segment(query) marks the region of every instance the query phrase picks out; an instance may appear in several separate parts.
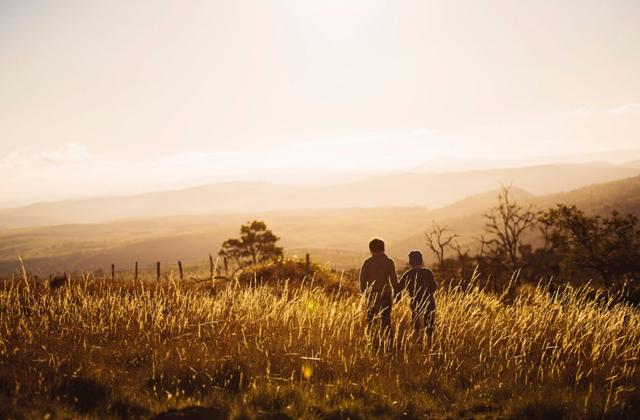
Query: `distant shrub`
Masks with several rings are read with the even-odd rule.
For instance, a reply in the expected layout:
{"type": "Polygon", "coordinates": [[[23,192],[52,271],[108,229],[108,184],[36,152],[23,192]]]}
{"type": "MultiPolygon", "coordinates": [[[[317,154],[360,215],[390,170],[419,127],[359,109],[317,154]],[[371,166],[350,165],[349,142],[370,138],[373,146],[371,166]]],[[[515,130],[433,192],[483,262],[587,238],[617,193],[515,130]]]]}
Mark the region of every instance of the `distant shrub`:
{"type": "Polygon", "coordinates": [[[255,284],[259,285],[266,284],[273,284],[286,281],[293,286],[299,286],[304,283],[322,287],[326,289],[334,290],[339,288],[341,279],[344,278],[341,274],[332,270],[328,267],[311,261],[307,267],[306,261],[298,259],[285,259],[277,262],[258,264],[246,268],[239,273],[238,278],[239,282],[246,285],[255,284]]]}

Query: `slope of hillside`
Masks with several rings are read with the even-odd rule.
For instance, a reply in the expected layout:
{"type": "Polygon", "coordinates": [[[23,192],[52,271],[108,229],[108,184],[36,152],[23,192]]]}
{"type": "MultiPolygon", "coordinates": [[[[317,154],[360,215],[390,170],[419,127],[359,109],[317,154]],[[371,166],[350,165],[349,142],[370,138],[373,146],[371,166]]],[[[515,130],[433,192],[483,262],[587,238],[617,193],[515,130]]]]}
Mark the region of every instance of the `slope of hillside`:
{"type": "MultiPolygon", "coordinates": [[[[533,204],[537,209],[545,209],[550,208],[560,203],[577,206],[590,214],[607,215],[614,209],[623,214],[633,214],[640,218],[640,176],[585,187],[569,192],[538,197],[524,195],[516,190],[515,199],[523,205],[533,204]]],[[[436,210],[430,214],[432,218],[454,230],[460,236],[459,241],[473,248],[473,242],[477,242],[478,237],[484,227],[485,221],[483,214],[496,203],[499,192],[496,191],[467,199],[443,209],[436,210]],[[468,204],[474,203],[475,207],[468,204]],[[489,199],[493,194],[493,200],[489,199]]],[[[393,243],[391,247],[401,249],[425,249],[423,231],[393,243]]]]}
{"type": "MultiPolygon", "coordinates": [[[[486,192],[470,196],[454,203],[434,210],[429,215],[436,220],[445,219],[457,218],[471,215],[489,208],[494,205],[500,193],[501,189],[496,189],[486,192]]],[[[533,201],[538,197],[516,186],[510,186],[511,196],[518,202],[526,202],[533,201]]]]}
{"type": "Polygon", "coordinates": [[[541,208],[547,208],[560,203],[573,204],[592,214],[606,214],[614,210],[624,214],[630,213],[640,217],[640,176],[611,182],[604,184],[587,186],[567,193],[549,195],[535,200],[536,204],[541,208]]]}
{"type": "MultiPolygon", "coordinates": [[[[111,263],[122,269],[131,268],[136,260],[145,268],[159,259],[165,265],[175,265],[179,259],[186,263],[205,262],[209,253],[216,254],[223,240],[237,235],[239,224],[251,219],[263,219],[282,239],[282,243],[289,255],[301,255],[310,250],[313,257],[322,262],[329,262],[337,268],[354,267],[367,253],[367,241],[378,234],[386,239],[390,255],[402,262],[411,248],[426,251],[423,232],[434,219],[455,230],[463,244],[471,243],[479,235],[484,225],[483,212],[494,204],[500,191],[494,190],[461,201],[447,207],[431,211],[421,208],[360,208],[301,210],[191,216],[177,216],[101,224],[73,225],[12,229],[0,232],[0,274],[12,273],[17,267],[17,257],[22,256],[31,270],[43,274],[60,270],[94,269],[108,269],[111,263]]],[[[640,216],[640,176],[628,179],[586,187],[568,193],[537,197],[518,189],[514,190],[515,196],[521,203],[534,203],[540,208],[552,206],[559,202],[575,204],[592,213],[605,213],[614,208],[640,216]]]]}
{"type": "Polygon", "coordinates": [[[353,252],[357,253],[358,259],[366,253],[368,239],[377,235],[390,238],[411,235],[415,225],[422,226],[428,212],[422,208],[350,208],[271,212],[259,212],[222,215],[176,216],[101,224],[67,225],[13,229],[0,232],[0,274],[16,270],[18,256],[22,256],[33,271],[43,273],[64,269],[68,270],[109,268],[112,262],[121,268],[131,268],[136,260],[145,267],[159,260],[166,264],[176,264],[179,259],[185,262],[206,261],[209,253],[216,254],[225,239],[238,235],[240,224],[252,219],[265,220],[270,228],[282,238],[282,244],[290,254],[303,254],[308,248],[315,248],[314,255],[325,255],[323,262],[331,261],[340,267],[345,256],[349,255],[349,262],[353,261],[353,252]]]}
{"type": "MultiPolygon", "coordinates": [[[[289,255],[302,254],[311,249],[315,258],[342,268],[352,267],[367,254],[366,242],[373,236],[379,235],[387,239],[389,253],[403,262],[409,249],[420,249],[426,252],[424,241],[424,231],[434,219],[447,225],[459,235],[461,244],[470,244],[478,237],[484,225],[483,213],[496,202],[499,191],[495,190],[468,198],[449,206],[431,211],[418,207],[319,209],[270,212],[256,211],[248,213],[178,216],[125,221],[102,224],[68,225],[12,229],[0,232],[0,273],[6,274],[16,269],[18,256],[22,256],[33,271],[44,274],[62,269],[106,269],[114,262],[118,268],[131,268],[136,260],[144,267],[159,260],[165,264],[176,264],[179,259],[185,262],[207,261],[209,253],[216,254],[223,240],[237,235],[239,224],[251,219],[263,219],[282,239],[282,243],[289,255]]],[[[560,202],[577,205],[591,213],[607,213],[614,209],[640,216],[640,176],[582,188],[566,193],[537,197],[517,188],[513,190],[515,198],[523,204],[533,203],[539,208],[546,208],[560,202]]]]}
{"type": "Polygon", "coordinates": [[[130,218],[150,218],[181,214],[195,214],[238,211],[242,209],[261,208],[266,197],[271,197],[275,201],[282,201],[290,194],[294,194],[298,188],[280,186],[263,183],[235,182],[209,185],[180,190],[156,192],[131,196],[107,197],[89,199],[39,203],[17,208],[0,210],[0,226],[17,227],[80,223],[95,223],[130,218]]]}
{"type": "Polygon", "coordinates": [[[625,167],[640,169],[640,160],[634,160],[636,161],[629,162],[624,164],[625,167]]]}
{"type": "Polygon", "coordinates": [[[307,188],[259,183],[224,183],[173,191],[151,193],[126,197],[111,197],[48,203],[40,203],[18,208],[0,210],[0,227],[8,228],[77,223],[98,223],[131,218],[145,218],[184,214],[230,213],[295,209],[354,207],[402,207],[417,206],[436,208],[450,204],[469,196],[497,189],[502,185],[513,184],[533,194],[539,195],[567,191],[587,185],[637,175],[640,170],[606,164],[595,163],[574,165],[546,165],[520,168],[444,173],[395,174],[354,182],[328,186],[307,188]]]}

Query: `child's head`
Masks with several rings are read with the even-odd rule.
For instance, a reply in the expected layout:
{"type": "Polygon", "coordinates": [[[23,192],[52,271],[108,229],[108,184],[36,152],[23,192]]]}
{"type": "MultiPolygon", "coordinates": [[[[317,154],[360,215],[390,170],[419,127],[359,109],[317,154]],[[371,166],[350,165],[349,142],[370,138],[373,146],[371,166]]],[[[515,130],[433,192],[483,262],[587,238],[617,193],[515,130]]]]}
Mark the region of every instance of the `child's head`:
{"type": "Polygon", "coordinates": [[[382,253],[385,251],[385,246],[384,241],[380,238],[374,238],[369,242],[369,247],[371,254],[375,254],[382,253]]]}
{"type": "Polygon", "coordinates": [[[409,253],[409,265],[413,268],[421,267],[423,264],[423,257],[420,251],[414,250],[409,253]]]}

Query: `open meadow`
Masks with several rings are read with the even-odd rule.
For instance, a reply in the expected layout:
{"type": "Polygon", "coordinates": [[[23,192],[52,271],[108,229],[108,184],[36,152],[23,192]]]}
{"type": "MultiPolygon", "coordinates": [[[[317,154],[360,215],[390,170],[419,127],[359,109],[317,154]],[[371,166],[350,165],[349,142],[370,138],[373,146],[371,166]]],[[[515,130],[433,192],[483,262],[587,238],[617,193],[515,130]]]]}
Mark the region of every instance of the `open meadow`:
{"type": "Polygon", "coordinates": [[[640,419],[640,0],[520,1],[380,0],[174,1],[0,0],[0,420],[115,419],[191,420],[538,419],[640,419]]]}
{"type": "Polygon", "coordinates": [[[640,412],[640,313],[631,307],[572,288],[551,294],[546,286],[522,289],[517,297],[485,293],[475,280],[467,290],[446,286],[437,291],[437,325],[431,346],[412,332],[406,295],[394,309],[394,346],[386,352],[375,348],[364,328],[364,302],[348,283],[324,287],[306,279],[263,286],[188,281],[122,278],[113,282],[80,275],[57,287],[17,277],[0,283],[0,417],[5,418],[187,418],[307,418],[311,419],[408,418],[637,418],[640,412]]]}

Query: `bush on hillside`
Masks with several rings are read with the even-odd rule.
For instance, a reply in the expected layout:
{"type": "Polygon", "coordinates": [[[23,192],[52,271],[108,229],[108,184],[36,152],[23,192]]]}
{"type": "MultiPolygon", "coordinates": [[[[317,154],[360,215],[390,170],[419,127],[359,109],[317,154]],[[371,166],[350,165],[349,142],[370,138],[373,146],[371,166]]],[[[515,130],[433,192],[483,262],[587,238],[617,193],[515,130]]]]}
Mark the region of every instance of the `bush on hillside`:
{"type": "Polygon", "coordinates": [[[296,259],[285,259],[277,262],[253,265],[242,270],[238,275],[238,279],[241,284],[250,285],[274,284],[287,281],[290,285],[298,287],[304,283],[319,286],[329,290],[348,289],[352,288],[351,279],[347,278],[341,273],[333,270],[326,266],[311,261],[308,266],[304,260],[296,259]],[[342,279],[342,288],[340,284],[342,279]]]}

